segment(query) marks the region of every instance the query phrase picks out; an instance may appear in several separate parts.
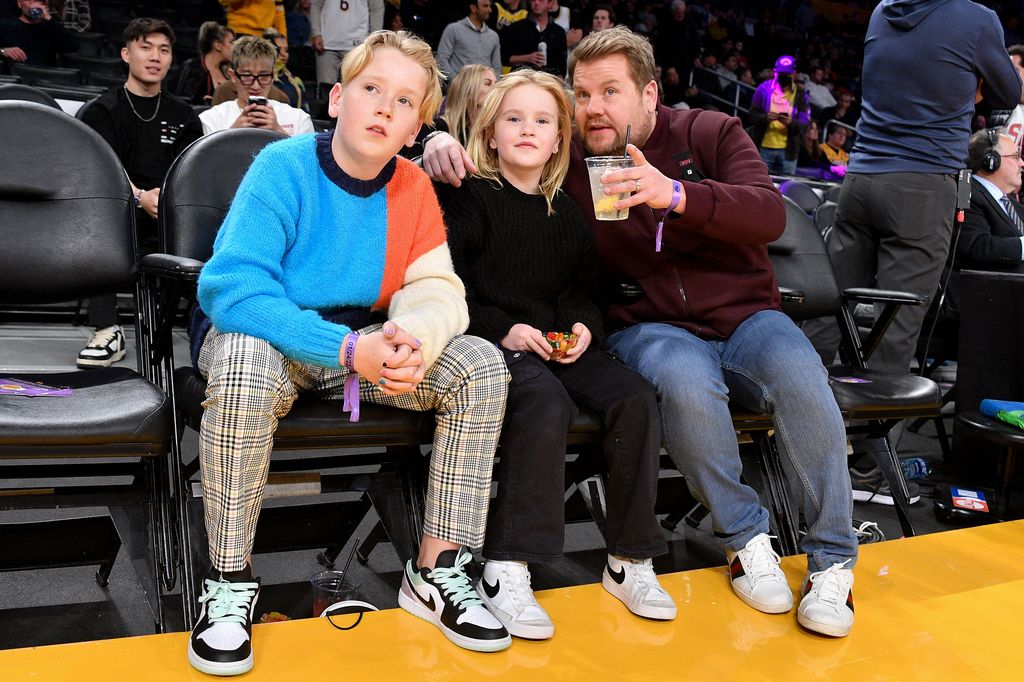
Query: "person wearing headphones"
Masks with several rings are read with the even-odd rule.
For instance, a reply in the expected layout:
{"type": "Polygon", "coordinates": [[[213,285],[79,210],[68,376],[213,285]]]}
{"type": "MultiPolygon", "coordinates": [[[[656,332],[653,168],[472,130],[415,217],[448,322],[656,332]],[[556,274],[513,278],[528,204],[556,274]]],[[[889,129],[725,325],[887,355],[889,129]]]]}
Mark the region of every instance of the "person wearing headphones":
{"type": "Polygon", "coordinates": [[[951,313],[959,315],[959,269],[1004,271],[1024,273],[1024,206],[1013,197],[1021,190],[1023,162],[1012,137],[1003,129],[988,128],[975,133],[971,136],[968,149],[968,165],[974,174],[971,181],[971,200],[956,244],[953,268],[948,286],[947,303],[951,313]]]}

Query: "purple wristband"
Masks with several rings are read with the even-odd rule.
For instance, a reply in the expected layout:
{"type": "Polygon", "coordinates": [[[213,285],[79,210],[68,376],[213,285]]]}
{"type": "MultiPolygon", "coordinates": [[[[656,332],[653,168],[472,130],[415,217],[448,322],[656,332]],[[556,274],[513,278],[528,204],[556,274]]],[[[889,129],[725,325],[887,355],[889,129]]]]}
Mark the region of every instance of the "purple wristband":
{"type": "Polygon", "coordinates": [[[354,368],[354,354],[359,335],[357,331],[345,335],[342,346],[344,366],[350,371],[344,383],[343,394],[344,399],[342,411],[350,413],[350,421],[358,423],[360,416],[359,393],[359,377],[354,368]]]}
{"type": "Polygon", "coordinates": [[[354,371],[354,357],[355,349],[359,336],[359,332],[351,332],[344,337],[342,346],[343,348],[343,356],[344,366],[351,371],[354,371]]]}
{"type": "Polygon", "coordinates": [[[673,180],[673,193],[669,205],[665,210],[658,224],[656,236],[656,252],[660,252],[662,245],[663,229],[664,221],[668,216],[679,204],[682,198],[682,185],[680,181],[673,180]]]}

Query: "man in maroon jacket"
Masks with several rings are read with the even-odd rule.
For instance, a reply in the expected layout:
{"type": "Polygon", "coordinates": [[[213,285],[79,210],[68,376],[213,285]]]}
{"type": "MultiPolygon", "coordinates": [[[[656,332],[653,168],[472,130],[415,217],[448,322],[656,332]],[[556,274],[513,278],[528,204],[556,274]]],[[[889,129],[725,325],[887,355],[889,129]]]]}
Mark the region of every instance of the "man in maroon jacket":
{"type": "MultiPolygon", "coordinates": [[[[853,625],[852,584],[858,545],[851,526],[852,507],[844,425],[819,358],[802,332],[780,311],[778,290],[766,249],[784,230],[786,213],[757,150],[737,119],[715,112],[670,109],[659,105],[651,45],[627,29],[620,27],[592,34],[580,43],[569,60],[569,75],[576,98],[576,135],[565,189],[578,202],[594,233],[605,276],[626,294],[610,307],[608,349],[657,385],[663,417],[665,446],[697,497],[711,510],[714,532],[726,548],[732,587],[739,598],[760,612],[783,613],[793,608],[793,595],[769,541],[768,515],[753,489],[741,482],[741,463],[728,401],[773,414],[779,449],[790,462],[803,489],[802,510],[809,529],[800,546],[808,555],[808,570],[802,585],[797,621],[811,631],[845,637],[853,625]],[[629,153],[636,167],[606,173],[602,180],[607,195],[630,194],[614,207],[630,209],[627,220],[604,222],[595,217],[585,157],[623,154],[627,126],[631,126],[629,153]],[[687,174],[694,166],[706,179],[687,174]]],[[[453,141],[439,134],[425,150],[424,167],[433,177],[455,183],[473,166],[453,141]]]]}

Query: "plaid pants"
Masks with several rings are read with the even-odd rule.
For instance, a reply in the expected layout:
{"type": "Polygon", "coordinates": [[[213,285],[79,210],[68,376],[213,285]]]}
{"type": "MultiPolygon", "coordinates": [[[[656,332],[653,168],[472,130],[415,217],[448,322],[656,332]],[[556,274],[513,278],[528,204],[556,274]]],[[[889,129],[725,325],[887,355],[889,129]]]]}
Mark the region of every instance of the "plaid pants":
{"type": "MultiPolygon", "coordinates": [[[[251,551],[267,478],[274,434],[280,418],[287,414],[300,391],[322,398],[342,398],[346,368],[326,368],[289,360],[262,339],[236,333],[222,334],[211,328],[199,354],[199,369],[209,378],[200,433],[200,460],[210,558],[215,570],[240,571],[251,551]]],[[[493,459],[504,415],[508,374],[502,355],[493,345],[475,337],[462,335],[454,337],[414,391],[398,396],[388,396],[366,381],[360,380],[360,400],[416,411],[436,410],[436,424],[424,512],[424,532],[429,535],[476,549],[482,547],[489,501],[493,459]]],[[[360,331],[366,333],[380,329],[378,324],[360,331]]],[[[348,419],[338,404],[338,419],[348,419]]]]}

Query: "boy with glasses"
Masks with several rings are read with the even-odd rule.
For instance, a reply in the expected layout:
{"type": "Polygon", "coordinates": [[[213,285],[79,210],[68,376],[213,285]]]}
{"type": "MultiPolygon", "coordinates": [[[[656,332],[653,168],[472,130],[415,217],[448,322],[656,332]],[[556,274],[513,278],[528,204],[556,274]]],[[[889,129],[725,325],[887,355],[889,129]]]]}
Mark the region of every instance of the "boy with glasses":
{"type": "Polygon", "coordinates": [[[253,127],[273,130],[292,136],[315,131],[310,116],[302,110],[268,98],[275,78],[274,68],[277,52],[273,44],[261,38],[246,36],[234,42],[232,54],[232,65],[227,74],[235,86],[236,98],[212,107],[200,115],[205,135],[223,129],[253,127]]]}

